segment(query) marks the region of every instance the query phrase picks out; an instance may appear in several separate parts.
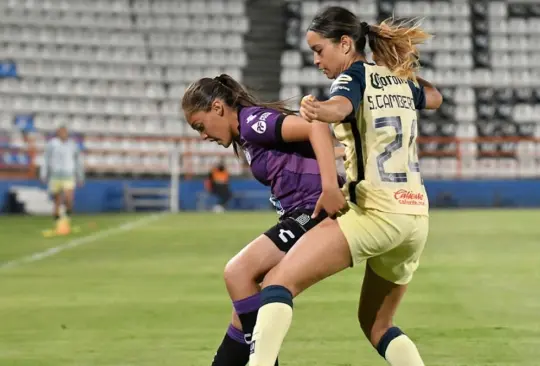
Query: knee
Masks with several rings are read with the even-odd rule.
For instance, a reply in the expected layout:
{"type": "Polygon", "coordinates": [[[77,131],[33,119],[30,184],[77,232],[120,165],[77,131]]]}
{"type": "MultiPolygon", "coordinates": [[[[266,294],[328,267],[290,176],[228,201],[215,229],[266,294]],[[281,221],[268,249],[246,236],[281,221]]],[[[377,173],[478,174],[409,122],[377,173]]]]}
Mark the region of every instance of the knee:
{"type": "Polygon", "coordinates": [[[234,258],[230,260],[229,260],[227,264],[225,266],[223,274],[225,283],[226,283],[228,287],[230,284],[235,282],[238,275],[238,270],[234,258]]]}
{"type": "Polygon", "coordinates": [[[235,257],[230,260],[226,265],[224,269],[224,274],[223,272],[225,282],[228,288],[232,287],[235,284],[241,283],[247,281],[254,281],[254,275],[250,273],[247,267],[245,266],[235,257]]]}
{"type": "Polygon", "coordinates": [[[284,272],[279,269],[282,268],[278,266],[271,271],[265,275],[262,285],[263,288],[273,286],[273,287],[277,286],[282,287],[292,294],[292,297],[296,297],[300,292],[300,285],[288,280],[289,278],[282,273],[284,272]]]}

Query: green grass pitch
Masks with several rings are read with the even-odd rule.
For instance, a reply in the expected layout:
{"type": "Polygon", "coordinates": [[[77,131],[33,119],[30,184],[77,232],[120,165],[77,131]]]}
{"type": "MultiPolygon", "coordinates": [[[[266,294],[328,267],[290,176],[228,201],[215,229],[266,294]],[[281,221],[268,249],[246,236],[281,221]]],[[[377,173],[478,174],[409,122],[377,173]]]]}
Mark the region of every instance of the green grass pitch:
{"type": "MultiPolygon", "coordinates": [[[[85,243],[38,261],[0,269],[0,366],[208,366],[228,324],[231,308],[222,279],[222,270],[227,260],[247,243],[275,222],[275,214],[251,212],[218,215],[207,213],[166,215],[148,224],[85,243]]],[[[430,239],[421,264],[397,317],[397,323],[416,341],[428,366],[472,366],[489,365],[536,366],[540,364],[540,211],[481,211],[436,211],[432,213],[430,239]]],[[[366,366],[386,364],[363,338],[355,317],[363,268],[348,270],[313,287],[297,299],[293,324],[280,356],[282,366],[366,366]]],[[[74,237],[44,239],[39,233],[53,224],[50,218],[0,217],[0,264],[65,244],[71,240],[134,220],[140,216],[124,215],[76,216],[74,223],[83,229],[74,237]]]]}

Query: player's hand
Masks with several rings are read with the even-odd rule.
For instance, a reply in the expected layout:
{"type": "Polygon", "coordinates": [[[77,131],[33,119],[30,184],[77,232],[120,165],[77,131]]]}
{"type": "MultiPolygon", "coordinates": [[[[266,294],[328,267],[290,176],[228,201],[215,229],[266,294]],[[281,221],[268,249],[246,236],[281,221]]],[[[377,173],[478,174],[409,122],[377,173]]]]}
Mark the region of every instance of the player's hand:
{"type": "Polygon", "coordinates": [[[349,208],[346,200],[342,191],[336,186],[335,188],[327,189],[323,189],[322,193],[317,202],[311,218],[316,218],[320,213],[323,209],[327,213],[329,217],[334,218],[338,217],[347,212],[349,208]]]}
{"type": "Polygon", "coordinates": [[[308,95],[303,97],[300,105],[300,114],[306,121],[311,122],[314,120],[317,120],[319,105],[319,101],[312,95],[308,95]]]}

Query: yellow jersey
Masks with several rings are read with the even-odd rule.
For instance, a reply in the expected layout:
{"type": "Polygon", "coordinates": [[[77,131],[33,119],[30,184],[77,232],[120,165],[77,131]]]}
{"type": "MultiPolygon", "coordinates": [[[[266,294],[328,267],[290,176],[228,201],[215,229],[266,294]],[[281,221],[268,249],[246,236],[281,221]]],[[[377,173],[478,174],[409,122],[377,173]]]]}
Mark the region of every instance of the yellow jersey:
{"type": "Polygon", "coordinates": [[[429,203],[419,168],[416,139],[417,135],[417,110],[425,107],[425,95],[423,89],[411,81],[395,76],[387,67],[356,61],[352,66],[335,79],[331,87],[330,96],[342,96],[349,99],[354,110],[346,119],[333,125],[335,136],[345,147],[346,158],[345,167],[347,180],[344,189],[349,201],[354,203],[361,208],[378,210],[385,212],[428,216],[429,203]]]}

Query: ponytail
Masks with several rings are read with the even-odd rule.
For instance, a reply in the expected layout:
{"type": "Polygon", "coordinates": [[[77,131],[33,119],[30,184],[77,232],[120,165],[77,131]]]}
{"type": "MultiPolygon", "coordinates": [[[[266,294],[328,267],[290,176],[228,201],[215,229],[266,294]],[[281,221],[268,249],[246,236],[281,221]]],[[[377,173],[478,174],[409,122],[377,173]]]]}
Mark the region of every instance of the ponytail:
{"type": "Polygon", "coordinates": [[[432,36],[421,28],[418,20],[413,20],[397,23],[392,18],[384,21],[377,25],[371,25],[366,28],[369,44],[374,56],[374,59],[388,67],[397,76],[416,81],[416,74],[420,68],[419,55],[419,51],[416,46],[421,44],[432,36]]]}
{"type": "Polygon", "coordinates": [[[230,76],[226,74],[222,74],[214,78],[214,80],[220,83],[231,91],[235,96],[235,102],[231,107],[239,106],[248,107],[254,106],[266,108],[273,109],[285,114],[293,114],[296,112],[287,107],[285,101],[268,102],[264,102],[259,100],[253,95],[248,91],[239,83],[230,76]]]}
{"type": "Polygon", "coordinates": [[[322,37],[332,40],[335,44],[345,35],[354,40],[355,50],[360,54],[365,55],[365,47],[368,42],[376,60],[387,67],[398,77],[416,80],[415,75],[419,68],[419,52],[416,46],[432,36],[421,29],[418,22],[413,20],[396,24],[393,18],[384,21],[378,25],[370,25],[365,22],[361,22],[353,13],[343,7],[331,6],[318,11],[307,30],[319,33],[322,37]]]}

